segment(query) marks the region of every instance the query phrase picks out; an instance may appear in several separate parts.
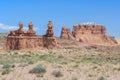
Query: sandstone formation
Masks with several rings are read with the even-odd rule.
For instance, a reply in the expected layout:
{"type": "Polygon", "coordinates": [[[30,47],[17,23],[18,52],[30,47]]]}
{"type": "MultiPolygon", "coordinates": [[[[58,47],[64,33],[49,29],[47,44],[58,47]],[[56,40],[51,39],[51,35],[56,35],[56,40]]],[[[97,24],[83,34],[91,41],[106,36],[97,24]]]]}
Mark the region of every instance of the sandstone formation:
{"type": "Polygon", "coordinates": [[[18,30],[10,31],[9,37],[10,36],[23,36],[25,33],[23,29],[23,23],[21,21],[19,24],[19,29],[18,30]]]}
{"type": "Polygon", "coordinates": [[[67,40],[68,40],[68,44],[70,48],[71,46],[71,44],[76,44],[72,46],[79,46],[81,41],[83,44],[87,44],[90,45],[88,44],[100,45],[104,45],[109,46],[118,44],[117,43],[117,42],[114,37],[112,37],[107,34],[105,26],[97,24],[92,23],[82,24],[78,24],[74,26],[73,27],[72,33],[70,30],[71,29],[69,29],[64,26],[62,28],[61,34],[60,38],[61,38],[60,40],[63,40],[63,41],[63,42],[58,41],[59,39],[56,41],[55,37],[54,36],[53,25],[52,21],[49,21],[47,25],[48,27],[48,28],[45,35],[36,35],[36,31],[35,33],[32,22],[30,22],[28,26],[29,28],[27,32],[25,32],[23,28],[23,24],[21,21],[19,24],[19,28],[18,30],[10,31],[10,33],[7,37],[5,48],[8,49],[13,50],[30,49],[46,49],[44,48],[51,49],[56,48],[59,46],[57,45],[58,43],[60,48],[62,45],[66,45],[66,43],[65,42],[67,40]],[[64,40],[63,39],[65,39],[66,40],[64,42],[64,40]],[[69,42],[70,41],[72,42],[69,42]]]}
{"type": "Polygon", "coordinates": [[[14,50],[29,49],[40,49],[49,48],[47,49],[57,48],[57,43],[53,35],[53,28],[52,30],[53,25],[49,25],[53,22],[49,21],[48,26],[47,34],[42,36],[36,35],[36,33],[33,29],[33,25],[31,21],[29,24],[29,30],[26,32],[24,32],[23,28],[23,24],[21,21],[19,24],[19,29],[14,31],[10,31],[10,33],[7,37],[6,45],[6,49],[14,50]]]}
{"type": "Polygon", "coordinates": [[[117,43],[118,42],[114,39],[115,38],[110,36],[106,33],[106,29],[105,26],[97,24],[90,23],[88,24],[78,24],[73,27],[72,33],[73,35],[76,39],[78,41],[90,44],[105,45],[116,45],[117,43]]]}
{"type": "Polygon", "coordinates": [[[46,36],[49,37],[53,37],[54,33],[53,30],[53,26],[52,21],[49,21],[48,25],[48,29],[46,33],[46,36]]]}
{"type": "Polygon", "coordinates": [[[29,30],[27,31],[27,35],[30,36],[36,36],[36,33],[33,29],[33,25],[31,21],[29,24],[29,30]]]}
{"type": "Polygon", "coordinates": [[[44,45],[45,43],[45,47],[50,48],[48,49],[55,48],[57,47],[57,43],[55,38],[53,37],[54,33],[53,29],[53,25],[52,21],[49,21],[48,24],[48,28],[46,34],[44,38],[45,42],[44,45]]]}
{"type": "Polygon", "coordinates": [[[60,37],[65,39],[69,39],[69,37],[70,29],[69,29],[64,26],[62,27],[61,36],[60,37]]]}
{"type": "Polygon", "coordinates": [[[62,28],[62,29],[60,38],[65,39],[73,39],[72,33],[71,33],[70,29],[65,27],[64,25],[62,28]]]}

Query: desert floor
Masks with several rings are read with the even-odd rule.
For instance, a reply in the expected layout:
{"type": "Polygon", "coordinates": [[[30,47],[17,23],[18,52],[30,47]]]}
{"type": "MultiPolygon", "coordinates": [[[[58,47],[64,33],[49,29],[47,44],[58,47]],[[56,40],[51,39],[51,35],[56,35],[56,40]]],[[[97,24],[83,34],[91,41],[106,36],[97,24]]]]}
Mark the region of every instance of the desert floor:
{"type": "Polygon", "coordinates": [[[119,47],[118,50],[114,50],[119,52],[115,53],[114,52],[114,51],[110,49],[107,49],[107,51],[102,51],[91,49],[67,49],[45,50],[13,50],[15,51],[9,50],[1,50],[0,53],[0,80],[120,80],[120,52],[119,47]]]}

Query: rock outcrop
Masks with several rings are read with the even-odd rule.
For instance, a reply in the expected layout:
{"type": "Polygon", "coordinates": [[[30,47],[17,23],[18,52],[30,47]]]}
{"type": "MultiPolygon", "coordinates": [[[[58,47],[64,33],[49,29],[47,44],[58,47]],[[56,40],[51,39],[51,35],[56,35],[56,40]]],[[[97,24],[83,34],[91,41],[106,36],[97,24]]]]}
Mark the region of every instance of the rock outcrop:
{"type": "Polygon", "coordinates": [[[23,23],[21,21],[19,24],[19,29],[18,30],[10,31],[10,34],[7,36],[24,36],[25,32],[23,28],[23,23]]]}
{"type": "Polygon", "coordinates": [[[52,21],[49,21],[48,23],[48,27],[45,37],[44,36],[45,43],[44,43],[46,48],[50,49],[55,48],[57,48],[57,44],[56,40],[54,36],[53,25],[52,21]]]}
{"type": "Polygon", "coordinates": [[[54,33],[53,29],[53,25],[52,21],[49,21],[48,26],[48,28],[46,34],[47,37],[53,37],[54,33]]]}
{"type": "Polygon", "coordinates": [[[48,27],[48,28],[45,35],[36,35],[36,31],[35,33],[32,22],[30,22],[28,26],[29,28],[27,32],[25,32],[23,28],[23,24],[21,21],[19,24],[19,28],[18,30],[10,31],[10,34],[8,34],[5,47],[7,49],[13,50],[30,49],[46,49],[44,48],[50,49],[54,49],[61,46],[58,46],[59,43],[59,45],[63,44],[62,45],[66,44],[64,41],[64,40],[66,41],[68,38],[68,41],[73,41],[68,45],[71,46],[71,44],[74,44],[78,46],[81,41],[83,44],[87,44],[102,45],[110,46],[118,44],[117,43],[117,42],[114,37],[112,37],[107,34],[105,26],[97,24],[90,23],[88,24],[80,24],[73,26],[73,29],[71,33],[70,29],[69,29],[65,27],[66,26],[62,27],[61,35],[60,37],[61,39],[59,40],[63,40],[63,42],[61,41],[60,43],[59,41],[57,42],[54,36],[53,25],[52,21],[49,21],[47,25],[48,27]]]}
{"type": "MultiPolygon", "coordinates": [[[[14,31],[10,31],[10,33],[7,37],[6,45],[6,49],[14,50],[29,49],[42,49],[46,48],[50,49],[57,48],[57,43],[53,35],[53,31],[52,27],[54,26],[50,25],[52,26],[48,25],[48,27],[47,34],[45,35],[36,35],[36,33],[33,29],[33,25],[31,21],[29,24],[29,29],[26,33],[23,29],[23,24],[21,21],[19,24],[19,29],[14,31]]],[[[51,24],[52,23],[51,21],[47,24],[51,24]]]]}
{"type": "Polygon", "coordinates": [[[71,32],[69,28],[67,28],[64,26],[63,25],[60,38],[65,39],[74,39],[71,32]]]}
{"type": "Polygon", "coordinates": [[[114,39],[115,38],[110,36],[106,33],[106,29],[105,26],[97,24],[92,24],[88,23],[90,24],[79,24],[74,26],[73,29],[72,33],[73,35],[76,39],[78,41],[90,44],[105,45],[116,45],[117,43],[118,42],[114,39]]]}
{"type": "Polygon", "coordinates": [[[33,29],[33,25],[31,21],[29,24],[29,30],[27,32],[27,36],[36,36],[36,33],[33,29]]]}

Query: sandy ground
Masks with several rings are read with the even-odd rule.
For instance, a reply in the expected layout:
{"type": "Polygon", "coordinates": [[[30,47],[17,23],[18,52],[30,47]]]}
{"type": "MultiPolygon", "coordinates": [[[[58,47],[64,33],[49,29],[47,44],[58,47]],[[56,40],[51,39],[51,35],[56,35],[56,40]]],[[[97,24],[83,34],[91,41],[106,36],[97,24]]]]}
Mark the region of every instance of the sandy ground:
{"type": "MultiPolygon", "coordinates": [[[[102,55],[98,52],[91,51],[91,52],[86,51],[88,53],[85,53],[85,51],[74,50],[68,50],[64,49],[62,50],[56,51],[58,50],[53,50],[52,52],[48,50],[49,51],[46,51],[42,50],[40,55],[44,54],[49,55],[47,52],[55,56],[51,58],[48,60],[50,61],[43,60],[45,59],[36,62],[32,64],[28,64],[27,62],[15,63],[14,64],[15,66],[9,74],[2,75],[3,67],[2,63],[0,66],[0,80],[120,80],[120,64],[119,59],[118,59],[118,62],[116,62],[117,61],[116,59],[120,57],[120,55],[116,55],[118,56],[113,58],[115,59],[109,63],[109,61],[104,64],[100,64],[98,63],[96,64],[89,62],[89,60],[81,62],[76,61],[78,60],[80,60],[77,58],[83,58],[88,56],[88,58],[92,56],[94,58],[99,56],[95,54],[99,54],[104,60],[104,55],[106,59],[107,57],[112,55],[106,55],[102,54],[102,55]],[[46,72],[42,74],[30,74],[29,71],[38,65],[39,64],[40,64],[44,66],[46,70],[46,72]],[[52,73],[56,70],[56,71],[60,71],[63,76],[59,77],[55,77],[52,73]],[[58,62],[56,58],[54,61],[52,58],[57,57],[61,57],[61,56],[66,58],[61,59],[57,59],[59,60],[58,62]],[[114,60],[116,60],[114,63],[110,63],[113,62],[114,62],[114,60]],[[19,66],[21,65],[26,65],[24,66],[19,66]],[[99,79],[102,77],[103,77],[103,79],[99,79]],[[76,60],[75,61],[71,61],[74,60],[76,60]],[[51,61],[53,62],[48,62],[51,61]],[[76,54],[73,54],[74,53],[76,54]],[[78,57],[79,56],[81,57],[78,57]]],[[[23,55],[26,53],[21,54],[19,55],[23,55]]],[[[50,57],[47,57],[45,58],[49,58],[50,57]]],[[[4,54],[6,54],[5,52],[4,54]]]]}
{"type": "MultiPolygon", "coordinates": [[[[24,67],[17,67],[13,69],[13,71],[8,74],[3,76],[1,74],[0,76],[0,80],[74,80],[75,77],[75,80],[97,80],[100,78],[98,77],[104,76],[105,80],[107,79],[108,80],[119,80],[120,70],[119,72],[111,70],[114,67],[120,67],[120,65],[115,65],[111,66],[111,65],[108,64],[104,66],[100,66],[102,67],[98,66],[98,67],[94,69],[95,66],[89,64],[87,65],[83,64],[79,64],[79,67],[75,68],[77,69],[71,68],[71,65],[74,65],[72,64],[59,66],[56,66],[56,64],[52,64],[43,62],[38,62],[38,63],[24,67]],[[38,64],[42,64],[46,67],[46,71],[48,71],[42,75],[44,76],[42,76],[35,74],[29,74],[29,70],[37,65],[38,64]],[[64,75],[61,77],[59,77],[57,78],[52,75],[52,73],[54,70],[58,70],[62,72],[61,73],[64,75]],[[108,72],[107,70],[103,70],[108,67],[105,66],[108,66],[109,65],[108,72]]],[[[16,65],[18,65],[17,63],[16,65]]]]}

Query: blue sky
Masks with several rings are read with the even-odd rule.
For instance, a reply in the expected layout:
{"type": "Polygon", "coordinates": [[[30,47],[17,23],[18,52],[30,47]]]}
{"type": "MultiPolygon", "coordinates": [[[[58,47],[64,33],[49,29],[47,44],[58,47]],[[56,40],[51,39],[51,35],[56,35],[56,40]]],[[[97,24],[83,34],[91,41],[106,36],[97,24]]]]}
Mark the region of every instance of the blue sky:
{"type": "Polygon", "coordinates": [[[54,25],[55,36],[59,36],[61,31],[61,27],[65,25],[66,26],[72,30],[74,24],[89,22],[94,22],[100,24],[105,25],[109,34],[116,37],[120,37],[120,29],[119,25],[120,21],[120,0],[0,0],[0,32],[9,32],[9,30],[13,29],[17,29],[19,21],[21,21],[24,23],[25,29],[28,27],[28,23],[31,21],[33,22],[35,29],[36,30],[38,34],[44,34],[46,33],[47,25],[48,21],[51,20],[53,21],[54,25]]]}

